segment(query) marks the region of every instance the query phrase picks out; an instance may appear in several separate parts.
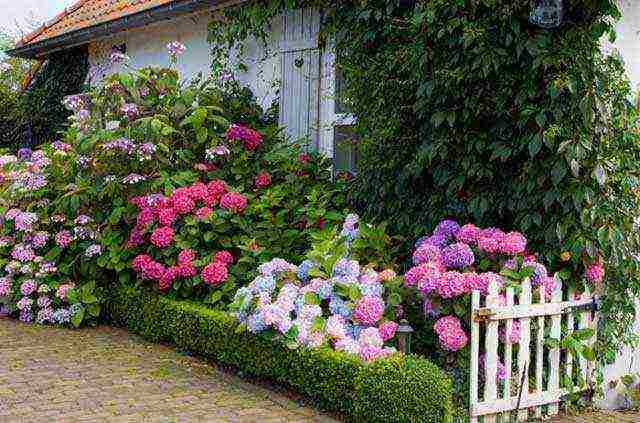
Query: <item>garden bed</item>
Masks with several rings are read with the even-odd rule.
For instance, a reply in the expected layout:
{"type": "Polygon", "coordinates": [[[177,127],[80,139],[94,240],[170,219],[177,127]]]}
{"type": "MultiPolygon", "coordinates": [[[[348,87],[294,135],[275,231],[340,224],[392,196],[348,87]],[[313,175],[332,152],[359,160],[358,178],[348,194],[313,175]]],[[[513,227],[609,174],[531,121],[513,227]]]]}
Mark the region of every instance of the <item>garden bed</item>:
{"type": "Polygon", "coordinates": [[[160,297],[150,290],[139,288],[118,286],[113,290],[106,307],[111,321],[154,342],[167,341],[180,348],[212,359],[218,364],[239,369],[254,376],[267,378],[286,385],[311,398],[322,408],[342,413],[349,421],[387,422],[394,421],[448,422],[452,420],[453,406],[451,381],[437,366],[422,358],[395,356],[366,364],[356,357],[326,349],[290,349],[263,336],[256,336],[238,329],[238,322],[226,313],[206,308],[197,304],[160,297]]]}

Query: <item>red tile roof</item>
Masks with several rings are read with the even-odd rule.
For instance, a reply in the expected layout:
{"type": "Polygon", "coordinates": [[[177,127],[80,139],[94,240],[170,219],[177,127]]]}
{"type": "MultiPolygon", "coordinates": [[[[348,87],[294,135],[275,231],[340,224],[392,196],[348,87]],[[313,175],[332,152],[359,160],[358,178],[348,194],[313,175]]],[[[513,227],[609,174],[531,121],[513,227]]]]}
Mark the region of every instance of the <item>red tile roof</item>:
{"type": "Polygon", "coordinates": [[[19,44],[19,47],[49,39],[68,33],[103,23],[111,21],[155,7],[165,5],[171,3],[176,0],[79,0],[74,4],[51,20],[30,34],[26,35],[19,44]]]}

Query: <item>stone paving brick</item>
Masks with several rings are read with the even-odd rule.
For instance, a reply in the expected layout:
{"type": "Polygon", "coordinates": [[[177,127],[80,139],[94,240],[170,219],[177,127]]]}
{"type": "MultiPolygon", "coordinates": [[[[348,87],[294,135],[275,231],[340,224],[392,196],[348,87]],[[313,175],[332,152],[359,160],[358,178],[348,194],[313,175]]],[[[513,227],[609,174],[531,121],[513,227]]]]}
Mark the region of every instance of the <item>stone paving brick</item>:
{"type": "Polygon", "coordinates": [[[79,330],[71,330],[23,324],[13,320],[0,318],[0,423],[103,422],[244,422],[337,422],[334,418],[311,408],[301,406],[284,395],[259,386],[252,385],[232,375],[223,372],[194,357],[186,357],[166,346],[149,343],[123,330],[104,326],[79,330]]]}

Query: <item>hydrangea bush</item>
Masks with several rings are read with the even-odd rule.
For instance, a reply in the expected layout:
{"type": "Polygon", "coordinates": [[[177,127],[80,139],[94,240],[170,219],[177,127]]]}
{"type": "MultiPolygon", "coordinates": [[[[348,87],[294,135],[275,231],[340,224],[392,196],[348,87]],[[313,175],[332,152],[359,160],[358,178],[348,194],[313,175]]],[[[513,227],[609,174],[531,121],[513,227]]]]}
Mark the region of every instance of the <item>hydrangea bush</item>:
{"type": "MultiPolygon", "coordinates": [[[[518,287],[524,278],[529,278],[535,295],[539,292],[538,288],[543,287],[543,291],[548,299],[558,287],[556,278],[562,274],[551,275],[535,254],[527,249],[527,239],[519,232],[504,232],[497,228],[480,228],[472,224],[461,225],[451,220],[444,220],[438,224],[433,233],[420,239],[416,242],[412,257],[413,265],[404,276],[405,285],[417,291],[423,301],[423,312],[426,318],[434,322],[433,328],[441,348],[447,352],[457,352],[467,345],[468,337],[466,326],[469,318],[469,294],[476,290],[486,297],[490,283],[495,283],[499,291],[499,301],[506,306],[505,291],[507,287],[518,287]]],[[[604,270],[598,263],[592,263],[587,266],[584,283],[592,284],[602,281],[604,270]]],[[[503,342],[517,343],[519,339],[519,322],[515,320],[510,334],[500,332],[503,342]]]]}
{"type": "Polygon", "coordinates": [[[99,240],[99,231],[93,218],[85,214],[67,214],[58,210],[54,201],[60,194],[47,178],[48,171],[56,163],[55,153],[22,149],[17,154],[0,156],[2,215],[0,226],[0,264],[0,315],[16,314],[24,322],[36,322],[42,324],[71,324],[78,326],[84,323],[95,323],[100,313],[101,297],[92,279],[96,269],[96,258],[103,252],[99,240]]]}
{"type": "Polygon", "coordinates": [[[357,215],[348,215],[340,233],[331,232],[316,243],[302,263],[295,265],[280,258],[274,259],[259,266],[259,275],[248,285],[238,290],[230,307],[238,319],[253,333],[265,333],[275,336],[292,348],[300,346],[315,348],[326,346],[358,356],[367,362],[396,352],[392,345],[398,326],[396,322],[399,313],[401,280],[392,269],[377,268],[379,264],[362,262],[354,251],[354,241],[361,237],[357,215]]]}
{"type": "MultiPolygon", "coordinates": [[[[318,155],[307,153],[300,147],[284,142],[279,129],[250,96],[234,99],[214,81],[197,81],[184,85],[174,68],[129,69],[126,73],[114,74],[86,93],[66,98],[66,106],[74,112],[69,129],[57,147],[66,157],[67,165],[55,169],[54,180],[66,190],[58,202],[70,209],[89,207],[96,210],[96,219],[103,223],[102,234],[104,253],[98,260],[99,266],[118,273],[121,281],[126,281],[132,260],[137,254],[168,254],[153,260],[167,267],[176,267],[178,251],[172,251],[178,245],[198,252],[197,265],[199,269],[209,264],[198,261],[219,251],[230,251],[237,260],[233,269],[229,268],[230,281],[249,273],[241,271],[278,255],[294,261],[302,256],[308,247],[311,235],[326,224],[339,221],[344,202],[340,186],[332,183],[329,162],[318,155]],[[223,181],[230,191],[215,200],[215,205],[202,202],[203,198],[183,195],[188,188],[217,181],[223,181]],[[145,225],[138,224],[155,212],[137,200],[157,196],[185,201],[160,206],[162,215],[145,225]],[[194,210],[189,209],[192,200],[200,202],[194,210]],[[142,233],[147,226],[153,233],[142,233]],[[210,217],[209,208],[217,209],[210,217]],[[146,251],[148,246],[159,251],[146,251]],[[163,224],[173,219],[172,225],[163,224]]],[[[193,277],[166,277],[162,287],[184,298],[197,294],[202,275],[200,271],[193,277]]],[[[172,42],[167,48],[173,62],[184,52],[183,46],[172,42]]],[[[111,60],[119,63],[126,62],[128,57],[114,53],[111,60]]],[[[220,300],[220,293],[207,298],[212,303],[220,300]]]]}

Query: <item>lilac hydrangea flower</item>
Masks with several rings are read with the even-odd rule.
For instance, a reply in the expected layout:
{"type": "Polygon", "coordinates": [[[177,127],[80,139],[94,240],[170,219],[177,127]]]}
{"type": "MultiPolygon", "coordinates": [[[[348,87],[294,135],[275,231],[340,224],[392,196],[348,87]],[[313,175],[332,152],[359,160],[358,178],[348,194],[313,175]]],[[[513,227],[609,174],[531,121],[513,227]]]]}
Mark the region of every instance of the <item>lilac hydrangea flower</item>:
{"type": "Polygon", "coordinates": [[[442,259],[444,265],[450,268],[461,269],[470,266],[474,263],[475,258],[472,250],[467,244],[461,243],[455,243],[445,247],[442,251],[442,259]]]}
{"type": "Polygon", "coordinates": [[[99,244],[91,244],[85,251],[85,257],[90,258],[94,257],[101,254],[102,248],[99,244]]]}
{"type": "Polygon", "coordinates": [[[434,235],[438,235],[442,236],[447,239],[450,239],[454,237],[460,229],[460,225],[456,222],[452,220],[444,220],[439,223],[434,231],[434,235]]]}
{"type": "Polygon", "coordinates": [[[37,222],[37,214],[30,212],[21,212],[15,217],[14,221],[16,229],[22,231],[29,231],[33,229],[33,225],[37,222]]]}
{"type": "Polygon", "coordinates": [[[33,280],[25,280],[21,285],[20,290],[22,295],[26,297],[27,297],[36,292],[37,288],[37,282],[33,280]]]}
{"type": "Polygon", "coordinates": [[[174,41],[169,43],[166,47],[168,52],[171,57],[175,59],[178,56],[182,55],[186,50],[186,46],[178,41],[174,41]]]}

